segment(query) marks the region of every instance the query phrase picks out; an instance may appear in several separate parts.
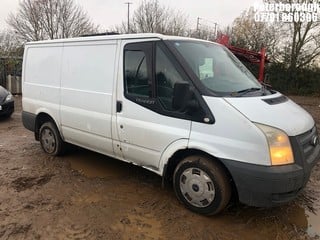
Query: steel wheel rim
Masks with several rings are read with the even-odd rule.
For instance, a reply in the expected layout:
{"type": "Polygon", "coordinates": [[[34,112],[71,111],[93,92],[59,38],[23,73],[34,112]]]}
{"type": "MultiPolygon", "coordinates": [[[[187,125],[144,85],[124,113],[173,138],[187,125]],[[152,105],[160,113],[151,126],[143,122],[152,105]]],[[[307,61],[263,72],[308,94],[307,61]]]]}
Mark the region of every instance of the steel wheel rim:
{"type": "Polygon", "coordinates": [[[198,168],[188,168],[183,171],[180,177],[179,183],[180,185],[180,189],[181,193],[188,202],[193,206],[203,208],[208,206],[214,201],[215,195],[215,187],[213,182],[209,176],[206,172],[198,168]]]}
{"type": "Polygon", "coordinates": [[[41,133],[41,142],[44,149],[47,153],[53,153],[55,150],[56,146],[56,142],[55,137],[53,133],[50,128],[45,128],[41,133]]]}

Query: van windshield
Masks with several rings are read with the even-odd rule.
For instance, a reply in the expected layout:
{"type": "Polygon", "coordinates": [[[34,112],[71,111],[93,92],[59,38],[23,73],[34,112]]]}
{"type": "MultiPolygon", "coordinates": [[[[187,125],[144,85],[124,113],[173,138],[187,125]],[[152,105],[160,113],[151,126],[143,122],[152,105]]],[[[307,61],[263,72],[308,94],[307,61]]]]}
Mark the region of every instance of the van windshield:
{"type": "Polygon", "coordinates": [[[174,46],[186,61],[189,65],[189,66],[198,78],[202,84],[212,92],[225,95],[241,96],[245,94],[256,92],[256,94],[262,95],[263,91],[262,87],[255,77],[251,73],[227,48],[217,44],[203,42],[185,41],[172,41],[174,46]]]}

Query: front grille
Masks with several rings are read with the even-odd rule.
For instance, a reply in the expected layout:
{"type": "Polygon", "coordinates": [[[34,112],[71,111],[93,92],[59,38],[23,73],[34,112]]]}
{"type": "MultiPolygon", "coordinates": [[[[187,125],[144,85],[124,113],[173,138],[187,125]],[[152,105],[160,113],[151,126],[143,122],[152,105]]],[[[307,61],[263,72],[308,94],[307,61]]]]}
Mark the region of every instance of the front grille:
{"type": "Polygon", "coordinates": [[[318,146],[313,144],[313,141],[314,137],[318,136],[317,130],[315,126],[312,129],[302,134],[297,136],[297,140],[299,145],[302,152],[303,158],[305,160],[310,164],[312,161],[316,160],[313,156],[318,146]]]}

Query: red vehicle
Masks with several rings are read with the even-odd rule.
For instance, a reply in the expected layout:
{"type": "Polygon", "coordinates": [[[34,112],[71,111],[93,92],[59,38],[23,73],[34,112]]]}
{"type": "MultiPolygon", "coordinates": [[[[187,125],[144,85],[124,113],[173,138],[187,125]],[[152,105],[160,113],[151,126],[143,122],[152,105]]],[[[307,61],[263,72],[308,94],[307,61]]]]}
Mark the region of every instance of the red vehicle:
{"type": "Polygon", "coordinates": [[[266,54],[266,49],[262,48],[260,52],[256,52],[233,46],[229,44],[229,36],[225,35],[221,35],[218,39],[217,42],[223,45],[224,45],[235,55],[242,61],[251,62],[249,63],[259,64],[259,73],[258,80],[263,83],[264,77],[264,71],[265,63],[268,63],[269,61],[266,54]]]}

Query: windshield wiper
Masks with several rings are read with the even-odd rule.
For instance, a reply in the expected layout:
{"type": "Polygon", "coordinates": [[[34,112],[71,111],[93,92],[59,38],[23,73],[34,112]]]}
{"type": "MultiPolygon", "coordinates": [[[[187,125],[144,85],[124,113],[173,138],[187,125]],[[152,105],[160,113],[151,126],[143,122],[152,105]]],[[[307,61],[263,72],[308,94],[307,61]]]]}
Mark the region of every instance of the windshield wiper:
{"type": "Polygon", "coordinates": [[[253,87],[254,88],[250,88],[234,92],[231,93],[232,96],[242,96],[250,92],[254,92],[263,90],[261,88],[257,88],[253,87]]]}

